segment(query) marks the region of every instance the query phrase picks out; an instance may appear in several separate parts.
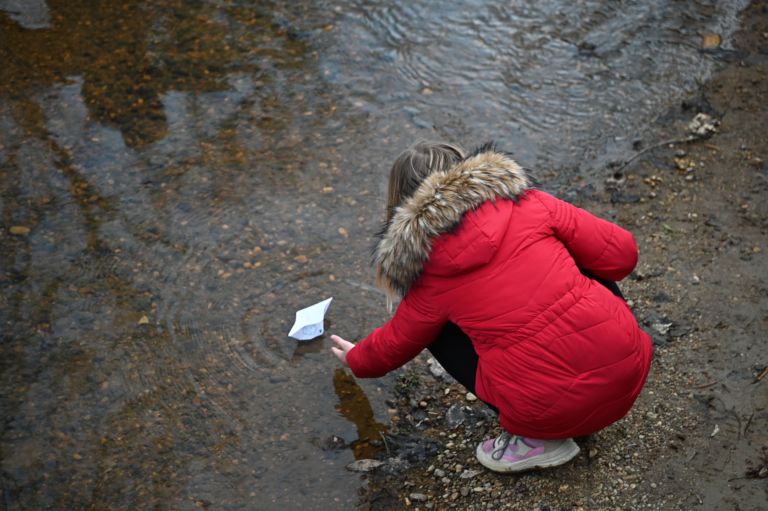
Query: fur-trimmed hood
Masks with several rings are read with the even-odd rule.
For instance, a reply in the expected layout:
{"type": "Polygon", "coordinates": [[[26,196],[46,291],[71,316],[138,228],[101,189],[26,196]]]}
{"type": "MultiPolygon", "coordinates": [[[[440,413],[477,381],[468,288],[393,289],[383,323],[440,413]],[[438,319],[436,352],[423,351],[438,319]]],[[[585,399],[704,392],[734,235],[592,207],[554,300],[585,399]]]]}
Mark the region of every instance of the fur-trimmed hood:
{"type": "Polygon", "coordinates": [[[460,223],[465,213],[476,209],[485,202],[501,198],[515,200],[530,188],[530,181],[525,171],[507,155],[487,145],[470,155],[447,171],[434,173],[427,177],[412,196],[402,205],[397,208],[391,220],[382,233],[373,253],[373,262],[376,268],[378,284],[391,295],[404,296],[421,273],[430,255],[433,241],[442,234],[450,232],[460,223]]]}

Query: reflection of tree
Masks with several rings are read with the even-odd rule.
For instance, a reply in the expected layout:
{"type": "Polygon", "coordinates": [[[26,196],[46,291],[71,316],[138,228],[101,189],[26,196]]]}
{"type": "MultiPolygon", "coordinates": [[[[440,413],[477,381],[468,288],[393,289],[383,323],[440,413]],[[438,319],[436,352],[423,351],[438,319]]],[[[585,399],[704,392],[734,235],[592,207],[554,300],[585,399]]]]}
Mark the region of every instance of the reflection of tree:
{"type": "Polygon", "coordinates": [[[386,426],[376,421],[370,404],[363,391],[352,376],[346,371],[338,368],[334,373],[333,379],[335,391],[340,400],[337,406],[339,413],[356,426],[358,433],[358,440],[352,443],[352,448],[356,459],[370,458],[379,450],[377,446],[381,440],[380,433],[386,431],[386,426]]]}
{"type": "Polygon", "coordinates": [[[120,128],[129,147],[139,147],[163,138],[167,130],[166,118],[160,98],[168,90],[204,92],[223,90],[229,86],[224,80],[227,70],[254,70],[257,66],[254,57],[263,57],[290,66],[303,61],[307,46],[290,37],[267,17],[253,10],[233,10],[222,17],[222,11],[204,2],[179,0],[159,1],[94,2],[86,0],[50,0],[51,29],[29,31],[12,22],[4,13],[0,14],[0,94],[15,97],[27,94],[31,88],[64,82],[68,77],[78,75],[84,78],[83,95],[91,116],[99,122],[120,128]]]}

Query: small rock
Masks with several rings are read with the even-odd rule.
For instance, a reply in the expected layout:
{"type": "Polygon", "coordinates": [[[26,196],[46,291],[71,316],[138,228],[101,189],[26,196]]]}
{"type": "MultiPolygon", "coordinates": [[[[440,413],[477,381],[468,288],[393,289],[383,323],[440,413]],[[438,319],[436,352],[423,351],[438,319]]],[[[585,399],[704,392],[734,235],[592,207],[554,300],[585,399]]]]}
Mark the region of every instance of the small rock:
{"type": "Polygon", "coordinates": [[[674,323],[666,323],[656,322],[651,325],[651,327],[659,333],[666,336],[669,331],[673,324],[674,323]]]}
{"type": "Polygon", "coordinates": [[[356,472],[369,472],[374,470],[384,465],[384,462],[378,460],[370,459],[360,459],[362,460],[357,460],[347,465],[346,468],[351,471],[356,472]]]}
{"type": "Polygon", "coordinates": [[[420,502],[424,502],[428,499],[426,495],[421,493],[410,493],[409,497],[411,501],[420,502]]]}
{"type": "Polygon", "coordinates": [[[691,171],[696,168],[696,163],[692,160],[685,158],[675,158],[674,161],[676,168],[681,171],[691,171]]]}
{"type": "Polygon", "coordinates": [[[677,322],[673,323],[668,333],[670,337],[674,338],[678,338],[688,334],[695,330],[695,328],[693,324],[684,320],[677,322]]]}
{"type": "Polygon", "coordinates": [[[144,325],[149,324],[150,321],[146,315],[142,315],[140,319],[138,321],[138,325],[144,325]]]}
{"type": "Polygon", "coordinates": [[[481,473],[481,471],[477,470],[464,470],[459,477],[462,479],[470,479],[475,477],[481,473]]]}
{"type": "Polygon", "coordinates": [[[434,475],[439,478],[441,478],[445,477],[446,473],[444,470],[437,468],[435,469],[434,470],[434,475]]]}
{"type": "Polygon", "coordinates": [[[695,273],[692,277],[692,284],[696,285],[700,284],[700,277],[698,277],[695,273]]]}
{"type": "Polygon", "coordinates": [[[467,487],[464,487],[460,489],[460,493],[462,497],[465,497],[469,495],[470,491],[471,490],[467,487]]]}
{"type": "Polygon", "coordinates": [[[441,379],[445,378],[447,376],[447,372],[445,370],[436,359],[431,357],[427,360],[427,364],[429,368],[430,373],[436,378],[441,379]]]}
{"type": "Polygon", "coordinates": [[[466,417],[464,412],[461,407],[457,404],[453,404],[446,413],[445,418],[446,424],[449,429],[454,429],[461,425],[465,421],[466,417]]]}
{"type": "Polygon", "coordinates": [[[664,274],[664,271],[659,269],[649,269],[645,270],[636,270],[633,274],[633,278],[638,281],[641,281],[660,276],[664,274]]]}
{"type": "Polygon", "coordinates": [[[325,451],[332,451],[341,450],[347,448],[348,446],[347,442],[342,438],[336,435],[330,435],[323,440],[320,444],[321,449],[325,451]]]}
{"type": "Polygon", "coordinates": [[[468,392],[465,397],[466,400],[470,402],[476,401],[478,399],[473,393],[469,392],[468,392]]]}
{"type": "Polygon", "coordinates": [[[717,128],[719,125],[719,121],[704,113],[698,113],[688,125],[688,131],[693,135],[697,137],[706,138],[717,132],[717,128]]]}

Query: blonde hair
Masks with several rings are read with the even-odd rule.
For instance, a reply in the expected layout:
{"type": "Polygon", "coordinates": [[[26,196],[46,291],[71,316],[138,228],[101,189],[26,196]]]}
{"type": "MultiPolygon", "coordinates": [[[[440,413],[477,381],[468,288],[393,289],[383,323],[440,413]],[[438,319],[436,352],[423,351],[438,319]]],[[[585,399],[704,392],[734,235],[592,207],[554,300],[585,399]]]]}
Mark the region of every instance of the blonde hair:
{"type": "Polygon", "coordinates": [[[391,167],[389,178],[387,200],[385,226],[389,225],[397,207],[404,203],[416,191],[423,180],[432,173],[447,170],[465,158],[465,152],[458,146],[442,142],[419,141],[400,154],[391,167]]]}

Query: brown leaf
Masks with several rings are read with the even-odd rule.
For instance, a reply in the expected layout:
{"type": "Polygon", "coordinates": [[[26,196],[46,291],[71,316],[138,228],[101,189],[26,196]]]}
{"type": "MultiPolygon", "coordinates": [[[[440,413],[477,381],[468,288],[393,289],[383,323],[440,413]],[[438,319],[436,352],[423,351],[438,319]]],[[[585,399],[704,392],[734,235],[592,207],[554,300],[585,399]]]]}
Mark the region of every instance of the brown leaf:
{"type": "Polygon", "coordinates": [[[30,228],[25,226],[17,225],[9,227],[9,232],[14,235],[24,236],[30,233],[30,228]]]}
{"type": "Polygon", "coordinates": [[[702,43],[701,45],[703,49],[712,49],[720,47],[722,40],[721,35],[712,33],[714,34],[706,34],[702,39],[702,43]]]}

